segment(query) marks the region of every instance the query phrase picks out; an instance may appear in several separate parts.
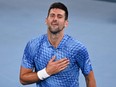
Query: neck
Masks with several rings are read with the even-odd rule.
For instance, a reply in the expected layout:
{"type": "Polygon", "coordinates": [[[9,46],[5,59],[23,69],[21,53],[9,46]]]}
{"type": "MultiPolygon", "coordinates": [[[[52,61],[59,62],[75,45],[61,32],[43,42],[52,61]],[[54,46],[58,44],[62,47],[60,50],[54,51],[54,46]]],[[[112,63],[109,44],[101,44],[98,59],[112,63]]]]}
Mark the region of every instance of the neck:
{"type": "Polygon", "coordinates": [[[57,48],[64,35],[64,32],[60,32],[56,34],[52,34],[48,29],[48,39],[51,44],[56,48],[57,48]]]}

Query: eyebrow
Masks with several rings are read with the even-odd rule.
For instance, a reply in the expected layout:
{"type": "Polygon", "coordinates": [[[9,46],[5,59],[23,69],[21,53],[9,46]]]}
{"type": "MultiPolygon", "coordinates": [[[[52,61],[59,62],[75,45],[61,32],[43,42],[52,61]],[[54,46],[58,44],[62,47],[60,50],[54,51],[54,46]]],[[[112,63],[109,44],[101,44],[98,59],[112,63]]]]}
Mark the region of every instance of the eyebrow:
{"type": "MultiPolygon", "coordinates": [[[[51,13],[48,15],[55,15],[55,13],[51,13]]],[[[59,16],[63,16],[63,14],[56,14],[59,16]]]]}

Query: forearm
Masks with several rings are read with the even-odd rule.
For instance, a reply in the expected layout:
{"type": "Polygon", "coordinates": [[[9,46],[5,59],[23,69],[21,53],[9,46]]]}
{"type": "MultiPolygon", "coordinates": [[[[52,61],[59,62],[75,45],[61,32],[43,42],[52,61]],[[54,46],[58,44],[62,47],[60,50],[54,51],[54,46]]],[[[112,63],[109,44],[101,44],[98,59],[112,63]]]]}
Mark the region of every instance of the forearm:
{"type": "Polygon", "coordinates": [[[96,83],[95,80],[86,80],[86,86],[89,87],[96,87],[96,83]]]}
{"type": "Polygon", "coordinates": [[[85,76],[86,84],[87,87],[96,87],[96,83],[93,72],[92,70],[88,76],[85,76]]]}
{"type": "Polygon", "coordinates": [[[46,68],[43,69],[37,72],[33,72],[33,69],[29,69],[22,67],[21,68],[20,77],[20,81],[23,85],[35,83],[41,80],[43,80],[49,77],[50,75],[47,74],[46,69],[46,68]]]}
{"type": "Polygon", "coordinates": [[[39,79],[36,72],[29,72],[31,73],[27,73],[20,76],[20,81],[23,85],[35,83],[39,81],[39,79]]]}
{"type": "Polygon", "coordinates": [[[36,72],[33,72],[33,69],[31,69],[25,68],[21,66],[20,69],[20,81],[23,85],[35,83],[39,81],[39,79],[36,72]]]}

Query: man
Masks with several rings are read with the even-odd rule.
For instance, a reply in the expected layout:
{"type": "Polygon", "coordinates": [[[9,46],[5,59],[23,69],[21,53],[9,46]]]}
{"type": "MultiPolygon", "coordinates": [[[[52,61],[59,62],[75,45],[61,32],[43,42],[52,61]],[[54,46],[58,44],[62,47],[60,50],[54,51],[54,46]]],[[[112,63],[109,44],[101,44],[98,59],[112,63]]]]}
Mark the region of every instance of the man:
{"type": "Polygon", "coordinates": [[[67,7],[63,4],[59,2],[56,2],[51,5],[48,11],[48,15],[46,19],[46,23],[48,27],[47,32],[47,34],[45,34],[34,39],[28,42],[26,48],[25,48],[20,71],[20,82],[25,85],[28,84],[36,83],[37,85],[37,87],[79,87],[79,70],[81,69],[85,77],[87,87],[96,87],[96,85],[92,68],[88,54],[88,53],[84,45],[78,41],[73,39],[73,38],[65,34],[64,33],[64,28],[67,27],[68,23],[68,12],[67,7]]]}

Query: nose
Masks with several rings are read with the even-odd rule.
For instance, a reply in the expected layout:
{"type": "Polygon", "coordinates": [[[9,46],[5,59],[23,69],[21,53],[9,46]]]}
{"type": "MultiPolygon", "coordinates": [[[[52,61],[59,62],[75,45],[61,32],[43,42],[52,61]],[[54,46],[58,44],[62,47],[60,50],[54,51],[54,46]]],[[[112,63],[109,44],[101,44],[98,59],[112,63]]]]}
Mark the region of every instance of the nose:
{"type": "Polygon", "coordinates": [[[58,21],[56,20],[58,19],[56,15],[53,20],[56,21],[58,21]]]}

